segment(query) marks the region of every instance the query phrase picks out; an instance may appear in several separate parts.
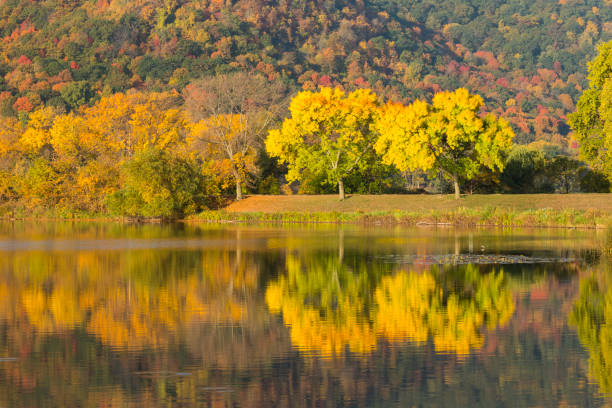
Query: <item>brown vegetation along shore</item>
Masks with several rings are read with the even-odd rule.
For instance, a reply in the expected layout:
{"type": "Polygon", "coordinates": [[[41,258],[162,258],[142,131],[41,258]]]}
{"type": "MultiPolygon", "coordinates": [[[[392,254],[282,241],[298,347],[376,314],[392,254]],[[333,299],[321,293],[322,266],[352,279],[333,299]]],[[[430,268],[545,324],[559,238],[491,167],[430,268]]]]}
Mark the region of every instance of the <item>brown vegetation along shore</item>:
{"type": "Polygon", "coordinates": [[[240,201],[234,202],[226,208],[226,212],[249,212],[272,213],[303,212],[364,212],[368,213],[386,211],[405,211],[416,212],[445,211],[456,210],[460,208],[477,209],[493,208],[520,211],[545,209],[562,210],[595,211],[612,214],[612,194],[515,194],[467,195],[460,200],[454,200],[452,195],[426,195],[350,195],[343,201],[339,201],[336,195],[254,195],[240,201]]]}
{"type": "Polygon", "coordinates": [[[233,203],[222,211],[206,211],[188,220],[192,221],[219,222],[267,222],[290,223],[340,223],[426,225],[539,227],[600,228],[612,227],[612,194],[586,194],[552,195],[473,195],[465,197],[458,202],[448,195],[354,195],[343,201],[338,201],[337,196],[252,196],[242,201],[233,203]]]}

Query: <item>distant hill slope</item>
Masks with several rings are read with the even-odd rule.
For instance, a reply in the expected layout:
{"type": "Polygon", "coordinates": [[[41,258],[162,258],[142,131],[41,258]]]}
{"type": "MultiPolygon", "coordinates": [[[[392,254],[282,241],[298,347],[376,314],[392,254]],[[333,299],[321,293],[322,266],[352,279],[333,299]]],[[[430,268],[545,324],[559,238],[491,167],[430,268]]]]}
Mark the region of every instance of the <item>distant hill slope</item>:
{"type": "Polygon", "coordinates": [[[585,82],[587,62],[595,55],[595,44],[612,39],[612,2],[608,0],[467,0],[354,0],[199,0],[0,0],[0,114],[15,115],[47,104],[72,110],[96,97],[133,88],[157,90],[173,88],[180,92],[193,78],[235,70],[259,71],[271,79],[280,78],[295,88],[315,88],[320,85],[340,84],[347,88],[370,87],[386,97],[406,101],[428,97],[435,91],[463,86],[483,95],[489,108],[509,119],[517,132],[519,142],[547,141],[563,145],[567,142],[566,112],[572,111],[585,82]]]}

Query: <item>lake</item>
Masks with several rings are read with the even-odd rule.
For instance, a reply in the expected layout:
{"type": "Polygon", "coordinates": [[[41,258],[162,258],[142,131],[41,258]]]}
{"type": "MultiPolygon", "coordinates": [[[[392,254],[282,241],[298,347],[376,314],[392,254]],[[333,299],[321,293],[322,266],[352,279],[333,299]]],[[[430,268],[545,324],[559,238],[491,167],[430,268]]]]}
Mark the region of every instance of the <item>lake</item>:
{"type": "Polygon", "coordinates": [[[271,407],[502,406],[514,407],[605,406],[612,402],[612,260],[594,250],[605,238],[605,231],[560,229],[472,229],[338,226],[332,225],[131,225],[92,223],[0,222],[0,407],[81,407],[150,406],[271,407]]]}

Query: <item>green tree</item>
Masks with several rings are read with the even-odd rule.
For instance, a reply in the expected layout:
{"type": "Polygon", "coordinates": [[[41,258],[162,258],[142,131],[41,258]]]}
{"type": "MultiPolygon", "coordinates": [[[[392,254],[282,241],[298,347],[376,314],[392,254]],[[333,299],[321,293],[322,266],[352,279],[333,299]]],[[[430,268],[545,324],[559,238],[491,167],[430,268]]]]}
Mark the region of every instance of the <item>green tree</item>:
{"type": "Polygon", "coordinates": [[[178,157],[172,156],[160,150],[153,149],[137,154],[123,165],[121,174],[122,182],[122,188],[106,197],[106,205],[110,212],[117,215],[152,217],[178,217],[193,213],[203,207],[204,199],[202,192],[202,178],[194,165],[188,161],[178,157]]]}
{"type": "MultiPolygon", "coordinates": [[[[544,173],[546,169],[546,160],[545,156],[541,151],[525,146],[515,146],[510,153],[507,159],[501,178],[504,189],[508,190],[513,193],[532,193],[541,192],[546,189],[546,178],[544,173]]],[[[550,186],[549,190],[553,187],[550,186]]]]}
{"type": "Polygon", "coordinates": [[[73,82],[65,86],[60,92],[62,98],[71,109],[76,109],[80,106],[85,104],[89,102],[94,95],[94,93],[89,83],[85,81],[80,81],[76,82],[73,82]]]}
{"type": "Polygon", "coordinates": [[[456,200],[460,198],[459,178],[470,180],[484,168],[492,170],[503,170],[507,152],[511,147],[514,133],[506,121],[491,114],[481,117],[480,112],[484,104],[483,99],[477,95],[470,95],[466,89],[460,88],[453,92],[441,92],[435,95],[431,104],[418,100],[408,106],[391,102],[387,104],[376,127],[380,136],[375,146],[376,151],[383,156],[383,163],[395,165],[401,171],[421,169],[434,174],[440,170],[453,182],[456,200]]]}
{"type": "Polygon", "coordinates": [[[580,144],[580,156],[595,169],[612,178],[612,41],[600,46],[598,55],[589,65],[589,81],[590,87],[583,93],[578,102],[576,112],[569,115],[569,125],[574,129],[576,137],[580,144]]]}
{"type": "Polygon", "coordinates": [[[588,193],[606,193],[610,192],[611,184],[604,174],[594,171],[590,169],[585,169],[582,174],[580,180],[580,191],[588,193]]]}
{"type": "Polygon", "coordinates": [[[303,181],[305,174],[324,174],[329,182],[338,185],[339,198],[343,200],[345,196],[345,179],[367,163],[366,157],[373,152],[373,146],[375,139],[372,127],[378,115],[379,104],[377,96],[368,90],[358,90],[347,94],[341,90],[324,87],[318,92],[303,91],[297,94],[290,103],[291,118],[285,119],[281,128],[270,131],[266,143],[266,149],[271,156],[278,157],[280,163],[287,163],[288,167],[287,181],[303,181]]]}
{"type": "Polygon", "coordinates": [[[565,156],[556,156],[549,162],[548,169],[551,179],[554,180],[559,190],[563,193],[568,194],[570,191],[578,189],[580,176],[584,167],[583,163],[573,158],[565,156]]]}

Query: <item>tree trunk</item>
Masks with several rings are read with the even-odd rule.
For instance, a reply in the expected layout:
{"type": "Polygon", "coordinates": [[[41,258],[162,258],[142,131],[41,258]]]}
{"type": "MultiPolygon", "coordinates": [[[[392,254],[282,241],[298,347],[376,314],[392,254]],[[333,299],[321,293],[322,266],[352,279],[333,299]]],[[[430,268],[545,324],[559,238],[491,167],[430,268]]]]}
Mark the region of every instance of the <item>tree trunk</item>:
{"type": "Polygon", "coordinates": [[[460,199],[460,191],[458,179],[458,175],[454,174],[456,175],[453,175],[453,183],[454,187],[455,197],[456,200],[460,199]]]}
{"type": "Polygon", "coordinates": [[[236,178],[236,200],[238,201],[242,200],[243,196],[242,193],[242,189],[241,182],[239,178],[236,178]]]}
{"type": "Polygon", "coordinates": [[[341,178],[338,182],[339,193],[339,197],[340,201],[344,200],[345,198],[344,184],[342,179],[341,178]]]}

